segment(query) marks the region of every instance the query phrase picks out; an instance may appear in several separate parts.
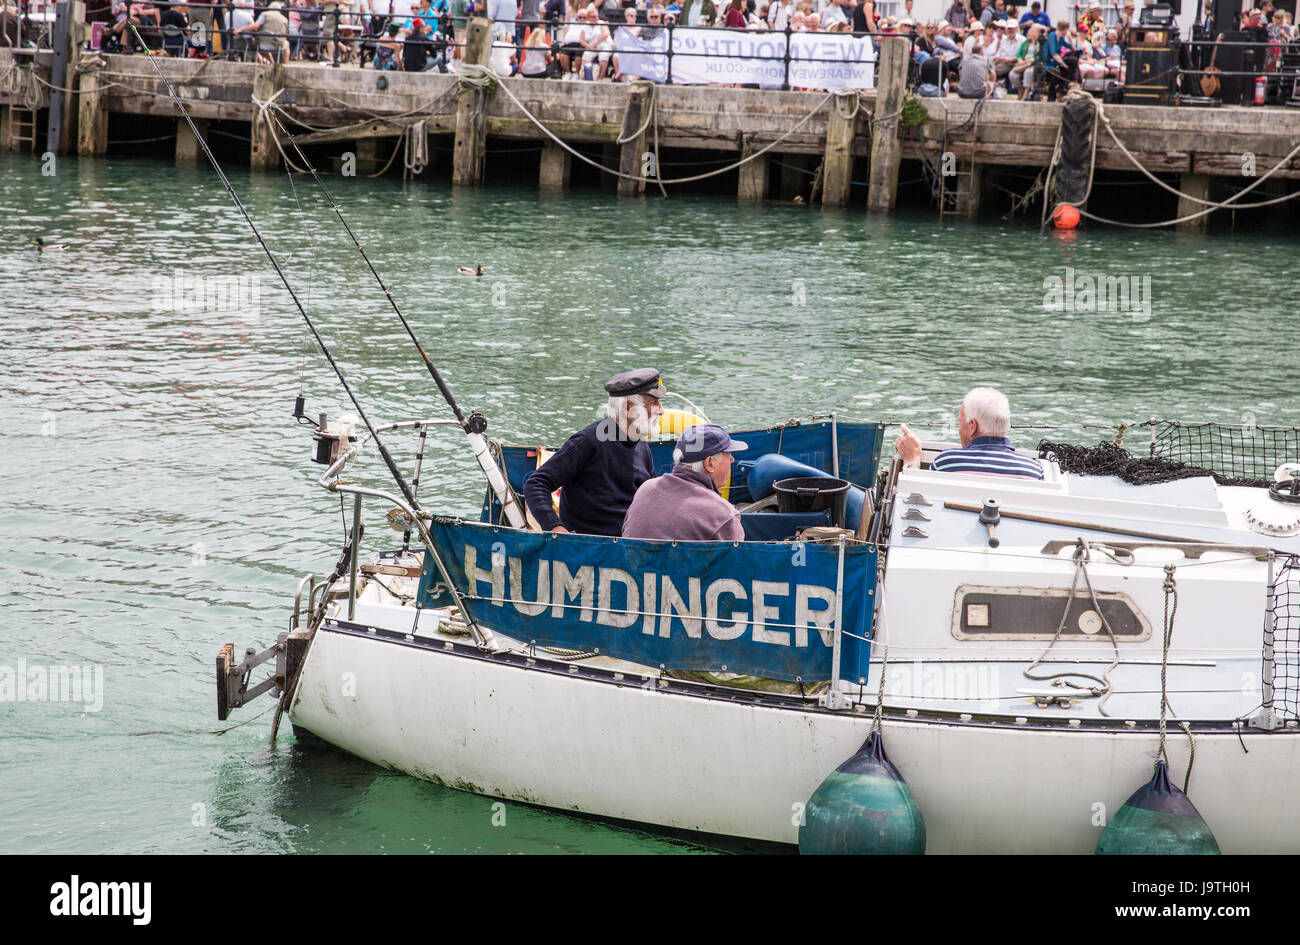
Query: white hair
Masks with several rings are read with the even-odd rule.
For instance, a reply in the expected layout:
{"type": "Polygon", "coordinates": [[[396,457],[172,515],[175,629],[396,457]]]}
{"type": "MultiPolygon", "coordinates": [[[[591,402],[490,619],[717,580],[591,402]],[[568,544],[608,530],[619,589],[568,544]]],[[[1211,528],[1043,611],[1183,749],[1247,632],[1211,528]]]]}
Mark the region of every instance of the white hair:
{"type": "Polygon", "coordinates": [[[1006,437],[1009,433],[1010,421],[1009,401],[1006,396],[993,388],[985,387],[977,387],[968,392],[962,402],[967,421],[976,420],[981,435],[1006,437]]]}
{"type": "Polygon", "coordinates": [[[701,460],[682,464],[678,458],[681,454],[680,449],[674,449],[674,460],[677,464],[696,471],[707,474],[704,465],[705,460],[701,460]]]}

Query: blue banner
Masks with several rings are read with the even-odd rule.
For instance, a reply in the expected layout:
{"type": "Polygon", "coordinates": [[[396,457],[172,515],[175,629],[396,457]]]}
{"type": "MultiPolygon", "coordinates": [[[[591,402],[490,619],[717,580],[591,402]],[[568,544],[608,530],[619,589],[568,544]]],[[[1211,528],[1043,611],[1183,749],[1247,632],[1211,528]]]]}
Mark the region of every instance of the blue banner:
{"type": "MultiPolygon", "coordinates": [[[[477,523],[434,521],[431,531],[441,558],[472,616],[489,628],[521,641],[599,653],[655,667],[747,674],[783,680],[817,681],[830,679],[840,547],[801,543],[665,542],[530,532],[477,523]]],[[[867,677],[877,560],[876,546],[857,543],[844,546],[841,677],[853,681],[867,677]]],[[[452,598],[427,555],[419,598],[420,607],[451,607],[452,598]]]]}

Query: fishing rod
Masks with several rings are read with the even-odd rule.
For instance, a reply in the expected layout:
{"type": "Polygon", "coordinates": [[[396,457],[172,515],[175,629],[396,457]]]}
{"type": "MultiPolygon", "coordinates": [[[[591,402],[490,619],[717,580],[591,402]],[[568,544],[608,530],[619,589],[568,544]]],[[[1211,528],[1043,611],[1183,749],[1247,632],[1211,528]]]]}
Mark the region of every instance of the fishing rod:
{"type": "Polygon", "coordinates": [[[477,411],[465,416],[439,371],[428,355],[350,226],[343,215],[337,202],[314,166],[282,123],[268,107],[266,111],[268,121],[273,121],[280,129],[310,173],[382,290],[424,363],[431,377],[455,415],[470,444],[476,459],[491,489],[501,503],[503,512],[511,525],[517,528],[526,528],[527,524],[522,505],[491,453],[483,434],[487,428],[487,421],[483,414],[477,411]]]}
{"type": "MultiPolygon", "coordinates": [[[[198,130],[184,103],[180,98],[154,58],[151,54],[149,59],[165,85],[174,104],[178,107],[202,149],[260,244],[331,367],[334,371],[409,506],[416,515],[421,511],[415,496],[364,410],[327,345],[301,303],[275,257],[210,149],[204,137],[198,130]]],[[[134,23],[127,22],[142,47],[148,49],[134,23]]]]}

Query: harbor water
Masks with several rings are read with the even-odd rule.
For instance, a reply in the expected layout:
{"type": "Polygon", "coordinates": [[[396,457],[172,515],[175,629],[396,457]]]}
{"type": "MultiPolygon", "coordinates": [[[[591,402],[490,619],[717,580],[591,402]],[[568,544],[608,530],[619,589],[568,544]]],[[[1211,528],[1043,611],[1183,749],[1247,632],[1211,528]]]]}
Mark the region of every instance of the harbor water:
{"type": "MultiPolygon", "coordinates": [[[[319,488],[309,429],[289,417],[300,391],[312,416],[351,409],[278,279],[213,173],[146,159],[62,160],[51,177],[31,158],[0,156],[1,377],[0,678],[25,666],[85,668],[88,684],[79,703],[0,688],[0,852],[697,852],[697,845],[452,791],[283,735],[269,752],[270,698],[216,723],[213,660],[221,644],[265,647],[287,626],[294,588],[305,573],[328,574],[344,538],[338,499],[319,488]],[[37,252],[33,237],[62,248],[37,252]]],[[[1020,447],[1046,436],[1096,443],[1115,422],[1159,418],[1300,426],[1293,247],[1248,231],[1187,238],[1157,231],[1041,233],[1034,221],[955,223],[914,211],[884,220],[793,205],[738,206],[733,195],[696,194],[620,202],[605,190],[579,189],[548,198],[526,184],[457,193],[446,184],[354,179],[331,181],[344,213],[462,405],[486,414],[493,437],[552,446],[598,415],[607,375],[649,365],[714,420],[737,430],[821,412],[907,423],[922,434],[953,436],[956,404],[971,385],[992,384],[1010,396],[1020,447]]],[[[233,182],[374,421],[450,416],[364,261],[308,179],[239,171],[233,182]]],[[[484,489],[464,442],[445,430],[432,437],[419,492],[429,509],[475,515],[484,489]]],[[[370,504],[368,552],[396,539],[370,504]]],[[[414,439],[386,439],[401,464],[412,466],[414,439]]],[[[388,484],[373,452],[358,468],[378,488],[388,484]]]]}

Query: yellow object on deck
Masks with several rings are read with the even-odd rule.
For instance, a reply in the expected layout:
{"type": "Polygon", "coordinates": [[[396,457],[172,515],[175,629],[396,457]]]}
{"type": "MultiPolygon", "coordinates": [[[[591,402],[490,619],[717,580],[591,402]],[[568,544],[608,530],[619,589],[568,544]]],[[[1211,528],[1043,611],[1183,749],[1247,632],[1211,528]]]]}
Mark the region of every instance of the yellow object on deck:
{"type": "Polygon", "coordinates": [[[680,435],[688,427],[708,422],[707,420],[691,412],[674,409],[665,409],[659,419],[659,433],[666,435],[680,435]]]}

